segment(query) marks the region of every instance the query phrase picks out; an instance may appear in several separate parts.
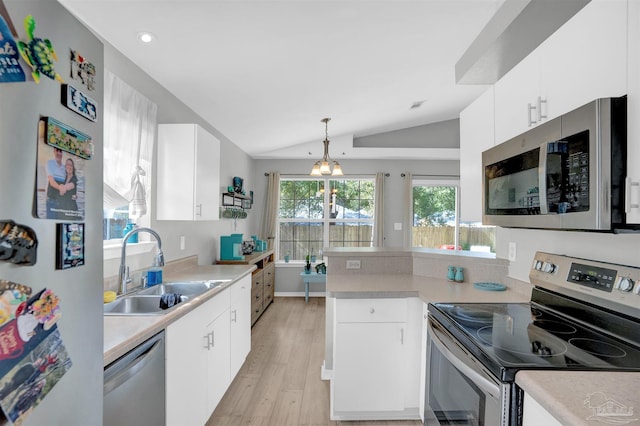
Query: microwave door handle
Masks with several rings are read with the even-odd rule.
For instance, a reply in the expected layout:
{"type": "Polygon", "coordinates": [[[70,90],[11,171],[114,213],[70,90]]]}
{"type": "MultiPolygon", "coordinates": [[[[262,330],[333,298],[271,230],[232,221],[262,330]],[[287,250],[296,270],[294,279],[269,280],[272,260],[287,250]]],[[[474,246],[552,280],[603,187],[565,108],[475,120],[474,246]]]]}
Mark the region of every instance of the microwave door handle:
{"type": "Polygon", "coordinates": [[[544,214],[548,214],[547,193],[546,183],[547,167],[547,155],[549,142],[544,142],[540,147],[539,155],[538,176],[538,191],[540,207],[540,213],[544,215],[544,214]]]}
{"type": "Polygon", "coordinates": [[[430,322],[428,325],[428,332],[431,336],[432,341],[445,358],[465,376],[467,377],[477,386],[492,397],[499,400],[500,396],[500,389],[498,385],[492,382],[470,367],[458,358],[447,348],[446,344],[439,335],[439,333],[430,322]]]}

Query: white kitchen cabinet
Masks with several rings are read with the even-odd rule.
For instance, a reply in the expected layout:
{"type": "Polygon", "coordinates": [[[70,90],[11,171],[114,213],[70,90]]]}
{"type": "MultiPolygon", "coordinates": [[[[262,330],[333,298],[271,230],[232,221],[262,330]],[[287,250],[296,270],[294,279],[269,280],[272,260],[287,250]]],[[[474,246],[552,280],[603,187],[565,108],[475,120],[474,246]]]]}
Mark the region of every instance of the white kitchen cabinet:
{"type": "Polygon", "coordinates": [[[559,116],[598,98],[620,96],[626,93],[627,80],[626,1],[593,0],[495,84],[495,139],[498,144],[510,139],[543,122],[559,116]]]}
{"type": "MultiPolygon", "coordinates": [[[[539,121],[538,110],[537,106],[540,95],[540,52],[537,48],[508,72],[494,85],[495,108],[494,112],[495,126],[495,144],[499,144],[524,132],[539,121]],[[529,121],[537,122],[533,124],[529,121]]],[[[541,108],[544,112],[544,104],[541,108]]]]}
{"type": "Polygon", "coordinates": [[[220,177],[220,141],[197,124],[160,124],[158,128],[157,171],[157,220],[187,220],[194,221],[219,219],[220,177]]]}
{"type": "Polygon", "coordinates": [[[628,96],[627,101],[628,115],[628,133],[627,170],[628,175],[627,186],[627,195],[629,196],[627,214],[627,223],[640,224],[640,120],[636,119],[640,114],[640,1],[628,1],[628,71],[627,76],[628,96]]]}
{"type": "Polygon", "coordinates": [[[189,424],[205,424],[217,403],[230,383],[230,370],[229,325],[230,289],[225,289],[203,304],[168,326],[166,332],[166,424],[179,426],[189,424]]]}
{"type": "Polygon", "coordinates": [[[549,426],[562,426],[562,424],[534,399],[526,391],[524,395],[523,418],[522,426],[538,426],[542,425],[549,426]]]}
{"type": "Polygon", "coordinates": [[[231,381],[235,377],[243,364],[251,348],[251,276],[247,275],[232,286],[230,295],[231,299],[230,316],[230,327],[231,331],[230,338],[230,366],[231,381]]]}
{"type": "Polygon", "coordinates": [[[208,325],[206,331],[208,348],[206,348],[206,387],[205,422],[221,400],[231,382],[230,369],[230,321],[229,310],[228,308],[208,325]]]}
{"type": "Polygon", "coordinates": [[[335,313],[333,355],[333,377],[331,381],[331,419],[336,420],[385,420],[419,418],[419,348],[419,314],[413,314],[416,310],[406,297],[395,299],[336,299],[335,313]]]}
{"type": "Polygon", "coordinates": [[[482,182],[484,175],[482,164],[482,152],[492,147],[495,141],[494,130],[494,90],[492,86],[460,113],[460,222],[482,222],[482,182]]]}
{"type": "Polygon", "coordinates": [[[623,96],[626,92],[627,80],[627,1],[593,0],[558,30],[540,46],[541,54],[540,96],[547,101],[547,114],[550,119],[561,115],[598,98],[623,96]]]}

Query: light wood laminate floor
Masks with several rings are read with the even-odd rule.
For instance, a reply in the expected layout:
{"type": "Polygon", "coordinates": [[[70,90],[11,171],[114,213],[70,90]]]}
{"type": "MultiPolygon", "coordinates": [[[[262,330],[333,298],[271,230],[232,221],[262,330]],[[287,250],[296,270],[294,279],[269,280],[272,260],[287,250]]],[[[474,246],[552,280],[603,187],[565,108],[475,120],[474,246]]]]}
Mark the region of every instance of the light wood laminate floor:
{"type": "Polygon", "coordinates": [[[274,301],[252,328],[252,349],[240,371],[211,417],[206,426],[236,426],[245,425],[282,426],[286,425],[297,426],[420,426],[421,421],[385,421],[363,422],[357,421],[342,422],[329,420],[329,382],[320,380],[320,369],[324,359],[325,333],[325,298],[310,298],[306,304],[303,297],[293,298],[274,298],[274,301]]]}

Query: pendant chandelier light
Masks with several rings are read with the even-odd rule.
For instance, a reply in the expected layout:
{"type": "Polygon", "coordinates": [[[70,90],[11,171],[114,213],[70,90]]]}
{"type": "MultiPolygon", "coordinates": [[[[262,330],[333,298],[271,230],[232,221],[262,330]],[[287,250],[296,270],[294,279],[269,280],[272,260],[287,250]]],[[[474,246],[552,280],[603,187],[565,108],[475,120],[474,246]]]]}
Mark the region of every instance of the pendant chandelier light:
{"type": "Polygon", "coordinates": [[[325,138],[323,142],[324,146],[324,154],[322,160],[317,161],[313,166],[312,170],[310,175],[315,176],[319,176],[331,174],[333,176],[342,176],[343,172],[340,165],[337,161],[332,160],[329,155],[328,125],[330,118],[325,118],[320,121],[325,123],[325,138]]]}

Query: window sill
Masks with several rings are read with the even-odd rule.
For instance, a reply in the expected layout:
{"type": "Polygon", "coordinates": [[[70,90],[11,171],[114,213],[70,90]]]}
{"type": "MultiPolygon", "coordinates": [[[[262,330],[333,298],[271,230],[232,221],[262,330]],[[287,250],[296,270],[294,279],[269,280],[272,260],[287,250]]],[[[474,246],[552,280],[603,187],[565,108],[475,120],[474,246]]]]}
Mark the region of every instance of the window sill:
{"type": "MultiPolygon", "coordinates": [[[[105,241],[103,244],[103,256],[104,260],[115,259],[121,257],[122,244],[121,240],[117,240],[117,242],[111,241],[105,241]]],[[[143,241],[138,243],[128,243],[126,249],[127,255],[137,255],[145,253],[150,251],[156,245],[156,241],[143,241]]]]}

